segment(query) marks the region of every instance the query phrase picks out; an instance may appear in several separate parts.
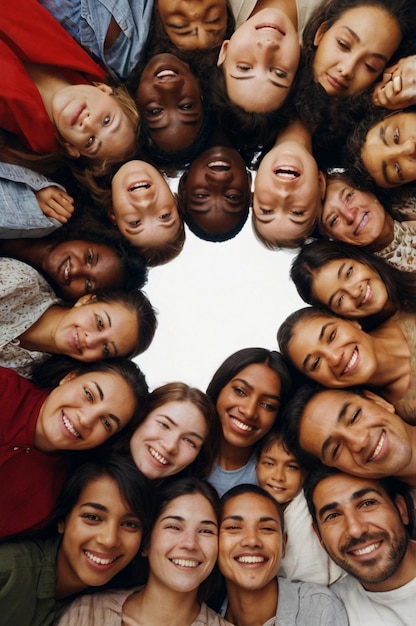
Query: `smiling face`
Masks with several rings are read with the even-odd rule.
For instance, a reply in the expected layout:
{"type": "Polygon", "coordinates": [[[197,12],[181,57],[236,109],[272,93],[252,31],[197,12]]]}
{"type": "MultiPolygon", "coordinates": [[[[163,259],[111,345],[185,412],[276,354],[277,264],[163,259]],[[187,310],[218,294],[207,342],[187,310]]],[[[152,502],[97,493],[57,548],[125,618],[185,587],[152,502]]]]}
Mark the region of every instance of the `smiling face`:
{"type": "Polygon", "coordinates": [[[251,447],[269,431],[277,417],[280,401],[281,382],[277,373],[265,364],[257,363],[248,366],[236,374],[223,388],[218,397],[216,405],[222,428],[222,437],[229,445],[246,448],[251,447]]]}
{"type": "Polygon", "coordinates": [[[197,493],[177,497],[168,503],[159,516],[154,525],[147,554],[149,559],[150,574],[148,584],[158,583],[159,589],[164,586],[168,589],[184,593],[194,591],[195,595],[199,586],[209,575],[214,567],[218,553],[218,524],[215,512],[210,502],[202,495],[197,493]]]}
{"type": "Polygon", "coordinates": [[[141,76],[136,95],[137,103],[142,117],[146,120],[149,133],[154,142],[160,149],[170,152],[174,152],[188,148],[196,139],[202,123],[203,112],[201,91],[196,78],[192,73],[188,65],[171,53],[163,53],[155,56],[147,63],[141,76]]]}
{"type": "Polygon", "coordinates": [[[118,432],[128,423],[137,407],[135,398],[132,390],[122,376],[111,372],[100,372],[96,371],[77,376],[73,373],[66,376],[59,385],[50,392],[41,408],[36,427],[35,446],[45,452],[51,452],[59,450],[82,450],[94,448],[103,443],[111,436],[118,432]]]}
{"type": "Polygon", "coordinates": [[[176,201],[168,185],[159,171],[147,162],[134,160],[126,163],[119,168],[112,181],[112,209],[109,216],[116,224],[122,235],[128,239],[132,245],[146,247],[166,243],[175,239],[181,227],[176,201]]]}
{"type": "Polygon", "coordinates": [[[262,448],[256,468],[257,484],[266,491],[278,502],[283,505],[287,504],[296,497],[301,490],[305,476],[305,472],[301,468],[294,455],[286,451],[281,442],[275,441],[266,448],[262,448]]]}
{"type": "Polygon", "coordinates": [[[215,146],[203,152],[193,160],[186,178],[185,186],[186,192],[186,211],[197,225],[205,231],[214,234],[223,233],[236,228],[241,219],[244,212],[248,209],[250,197],[250,190],[249,179],[243,159],[236,150],[223,146],[215,146]]]}
{"type": "Polygon", "coordinates": [[[271,584],[277,585],[277,573],[284,550],[286,539],[282,532],[280,518],[276,508],[271,501],[260,495],[252,493],[244,493],[231,498],[224,505],[220,526],[218,563],[221,572],[225,578],[229,588],[234,589],[260,590],[271,584]]]}
{"type": "Polygon", "coordinates": [[[328,180],[322,211],[320,229],[325,235],[335,240],[362,246],[369,245],[377,242],[383,232],[386,220],[386,213],[384,208],[377,199],[375,195],[369,192],[363,192],[351,186],[348,182],[340,180],[328,180]]]}
{"type": "Polygon", "coordinates": [[[92,362],[101,359],[112,358],[118,356],[128,356],[137,344],[139,330],[136,313],[120,303],[115,302],[107,303],[96,301],[88,295],[75,306],[67,310],[55,329],[54,336],[57,353],[65,354],[81,361],[92,362]]]}
{"type": "Polygon", "coordinates": [[[367,391],[365,397],[343,390],[326,390],[313,397],[304,409],[300,423],[299,442],[301,447],[327,465],[335,467],[352,475],[379,478],[392,475],[400,477],[412,459],[412,442],[409,435],[411,428],[394,411],[393,406],[380,397],[367,391]]]}
{"type": "Polygon", "coordinates": [[[314,272],[312,288],[313,297],[338,315],[349,318],[361,318],[381,312],[389,301],[388,293],[385,285],[379,274],[368,265],[354,259],[343,258],[330,261],[314,272]]]}
{"type": "Polygon", "coordinates": [[[123,498],[116,482],[107,475],[89,482],[82,490],[78,501],[66,519],[58,524],[59,532],[64,534],[58,553],[57,562],[57,583],[68,590],[67,596],[80,591],[90,586],[101,586],[108,582],[132,560],[139,550],[142,537],[142,522],[133,514],[123,498]]]}
{"type": "Polygon", "coordinates": [[[377,185],[383,188],[393,188],[416,180],[416,113],[408,112],[400,112],[387,117],[383,120],[371,127],[366,136],[361,153],[361,158],[364,166],[377,185]]]}
{"type": "Polygon", "coordinates": [[[56,285],[59,294],[68,299],[77,299],[98,289],[115,287],[119,286],[122,279],[122,272],[120,259],[116,252],[109,246],[90,241],[76,240],[70,240],[59,244],[52,248],[46,257],[42,270],[47,273],[56,285]]]}
{"type": "Polygon", "coordinates": [[[123,158],[134,149],[136,138],[136,131],[133,123],[122,110],[117,100],[112,94],[112,88],[102,83],[96,85],[84,84],[72,85],[59,89],[52,98],[52,120],[64,142],[65,150],[74,158],[85,156],[92,160],[119,159],[123,158]]]}
{"type": "Polygon", "coordinates": [[[192,463],[198,455],[206,438],[208,429],[206,421],[200,410],[193,403],[186,401],[171,401],[150,412],[135,431],[130,441],[130,450],[134,461],[138,468],[150,479],[160,479],[177,473],[192,463]]]}
{"type": "Polygon", "coordinates": [[[242,24],[234,33],[230,40],[224,41],[218,59],[218,65],[222,67],[225,79],[227,93],[230,100],[241,107],[246,111],[262,113],[278,109],[282,106],[290,91],[298,65],[300,56],[300,49],[297,32],[292,22],[284,12],[278,9],[271,8],[261,10],[242,24]]]}
{"type": "Polygon", "coordinates": [[[298,370],[310,378],[325,386],[332,388],[339,388],[370,383],[373,375],[377,369],[377,361],[371,336],[362,330],[358,323],[340,318],[320,315],[309,319],[300,321],[295,325],[292,338],[288,346],[289,357],[298,370]]]}
{"type": "Polygon", "coordinates": [[[396,579],[398,587],[403,584],[402,577],[404,561],[409,539],[405,525],[409,521],[406,504],[402,496],[397,496],[394,504],[381,485],[377,481],[342,474],[325,478],[314,489],[313,500],[317,513],[318,528],[323,546],[334,561],[348,573],[358,580],[369,591],[380,591],[394,589],[396,579]]]}
{"type": "Polygon", "coordinates": [[[301,144],[295,141],[285,141],[275,147],[265,155],[260,164],[255,181],[253,204],[253,211],[257,231],[267,239],[292,239],[296,240],[311,233],[321,212],[323,196],[325,192],[325,183],[323,175],[319,171],[315,160],[309,151],[301,144]]]}
{"type": "Polygon", "coordinates": [[[227,21],[227,12],[225,0],[158,0],[157,9],[161,20],[170,39],[177,47],[190,50],[211,48],[221,44],[225,36],[227,21]]]}
{"type": "Polygon", "coordinates": [[[381,7],[366,5],[348,9],[328,29],[326,23],[320,24],[313,43],[317,46],[313,62],[313,70],[315,81],[321,84],[329,96],[345,97],[354,95],[359,93],[373,84],[383,71],[388,61],[399,45],[402,37],[400,28],[397,19],[381,7]],[[373,28],[376,23],[378,28],[373,28]]]}

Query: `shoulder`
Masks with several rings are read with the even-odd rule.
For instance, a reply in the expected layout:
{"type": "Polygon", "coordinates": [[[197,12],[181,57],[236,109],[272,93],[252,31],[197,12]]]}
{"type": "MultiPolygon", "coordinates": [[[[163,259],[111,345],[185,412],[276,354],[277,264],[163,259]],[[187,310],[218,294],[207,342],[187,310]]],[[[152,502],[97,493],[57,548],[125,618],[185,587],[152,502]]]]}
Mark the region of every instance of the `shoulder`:
{"type": "Polygon", "coordinates": [[[344,605],[334,594],[330,589],[323,585],[312,583],[289,581],[279,577],[279,592],[278,617],[282,616],[282,621],[288,620],[296,615],[296,624],[307,623],[311,626],[318,625],[322,626],[326,625],[331,626],[347,626],[348,622],[346,611],[344,605]]]}
{"type": "Polygon", "coordinates": [[[101,592],[82,595],[71,603],[59,621],[57,626],[100,626],[104,624],[107,626],[119,626],[122,622],[122,611],[123,605],[126,600],[137,588],[133,589],[101,592]]]}

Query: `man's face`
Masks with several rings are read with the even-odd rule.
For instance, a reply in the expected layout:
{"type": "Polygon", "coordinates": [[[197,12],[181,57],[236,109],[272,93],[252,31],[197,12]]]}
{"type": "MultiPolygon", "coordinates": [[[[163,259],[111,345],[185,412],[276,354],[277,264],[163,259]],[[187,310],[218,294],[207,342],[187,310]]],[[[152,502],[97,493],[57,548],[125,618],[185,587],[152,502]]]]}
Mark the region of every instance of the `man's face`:
{"type": "Polygon", "coordinates": [[[313,494],[313,502],[316,510],[317,524],[316,530],[322,545],[334,561],[370,591],[386,591],[400,586],[406,582],[409,558],[406,559],[409,538],[405,525],[409,521],[405,499],[398,495],[394,504],[378,481],[354,477],[347,474],[337,474],[321,480],[316,487],[313,494]]]}
{"type": "Polygon", "coordinates": [[[412,427],[406,424],[394,411],[393,406],[379,396],[366,391],[364,397],[347,390],[331,390],[323,391],[312,398],[304,409],[299,428],[299,443],[304,450],[319,459],[326,465],[337,468],[352,475],[371,478],[379,478],[387,476],[402,476],[412,459],[412,446],[409,431],[412,427]]]}

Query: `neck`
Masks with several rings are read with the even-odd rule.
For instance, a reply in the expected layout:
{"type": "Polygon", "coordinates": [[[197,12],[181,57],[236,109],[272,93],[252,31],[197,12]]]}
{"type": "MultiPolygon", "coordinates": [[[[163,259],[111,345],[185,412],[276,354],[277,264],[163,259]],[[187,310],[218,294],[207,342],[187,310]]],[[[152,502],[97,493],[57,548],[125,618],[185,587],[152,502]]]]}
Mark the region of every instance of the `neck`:
{"type": "Polygon", "coordinates": [[[416,541],[410,541],[403,559],[395,573],[385,581],[381,583],[372,585],[363,585],[365,589],[371,592],[384,592],[393,590],[401,587],[416,578],[416,541]]]}
{"type": "Polygon", "coordinates": [[[264,588],[257,590],[244,589],[227,581],[228,605],[225,617],[229,621],[236,626],[261,626],[268,620],[276,615],[278,603],[278,584],[277,577],[274,577],[264,588]]]}
{"type": "Polygon", "coordinates": [[[377,366],[376,370],[368,382],[372,385],[380,387],[388,387],[386,390],[389,394],[392,401],[400,399],[407,389],[410,372],[410,350],[406,340],[399,326],[392,320],[388,320],[383,324],[369,334],[373,341],[374,350],[376,355],[377,366]],[[390,355],[387,362],[385,358],[386,354],[390,355]]]}
{"type": "Polygon", "coordinates": [[[77,82],[71,79],[72,71],[59,68],[55,68],[52,66],[42,65],[34,63],[25,63],[25,67],[28,73],[39,92],[45,108],[51,121],[53,122],[52,107],[52,101],[55,94],[61,89],[77,82]]]}
{"type": "Polygon", "coordinates": [[[295,120],[284,130],[279,134],[274,145],[277,146],[288,141],[293,141],[304,146],[306,150],[312,154],[312,137],[311,133],[304,123],[300,120],[295,120]]]}
{"type": "Polygon", "coordinates": [[[256,14],[261,10],[268,8],[275,8],[280,10],[284,12],[289,18],[293,24],[296,29],[298,25],[296,0],[257,0],[255,7],[250,15],[250,17],[256,14]]]}
{"type": "Polygon", "coordinates": [[[20,345],[27,350],[49,353],[57,353],[56,336],[56,330],[59,323],[65,315],[67,311],[64,307],[55,305],[46,310],[36,322],[19,337],[20,345]]]}
{"type": "Polygon", "coordinates": [[[220,451],[216,461],[221,468],[229,471],[238,469],[246,465],[251,455],[253,448],[252,446],[248,447],[237,447],[229,444],[223,438],[220,445],[220,451]]]}
{"type": "Polygon", "coordinates": [[[384,249],[386,247],[393,241],[394,235],[394,218],[385,211],[385,219],[384,223],[383,228],[378,238],[368,247],[371,252],[377,252],[384,249]]]}

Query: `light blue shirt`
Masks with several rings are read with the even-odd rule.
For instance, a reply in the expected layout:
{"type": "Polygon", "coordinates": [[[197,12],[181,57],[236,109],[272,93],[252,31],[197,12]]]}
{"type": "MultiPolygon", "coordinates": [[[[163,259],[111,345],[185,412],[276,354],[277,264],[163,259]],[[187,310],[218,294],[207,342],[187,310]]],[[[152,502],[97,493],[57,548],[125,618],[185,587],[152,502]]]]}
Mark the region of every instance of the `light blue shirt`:
{"type": "Polygon", "coordinates": [[[152,16],[153,0],[39,0],[42,5],[58,20],[67,31],[88,53],[105,66],[109,73],[121,79],[126,79],[137,63],[148,35],[152,16]],[[111,48],[104,48],[104,43],[112,16],[122,30],[111,48]]]}

